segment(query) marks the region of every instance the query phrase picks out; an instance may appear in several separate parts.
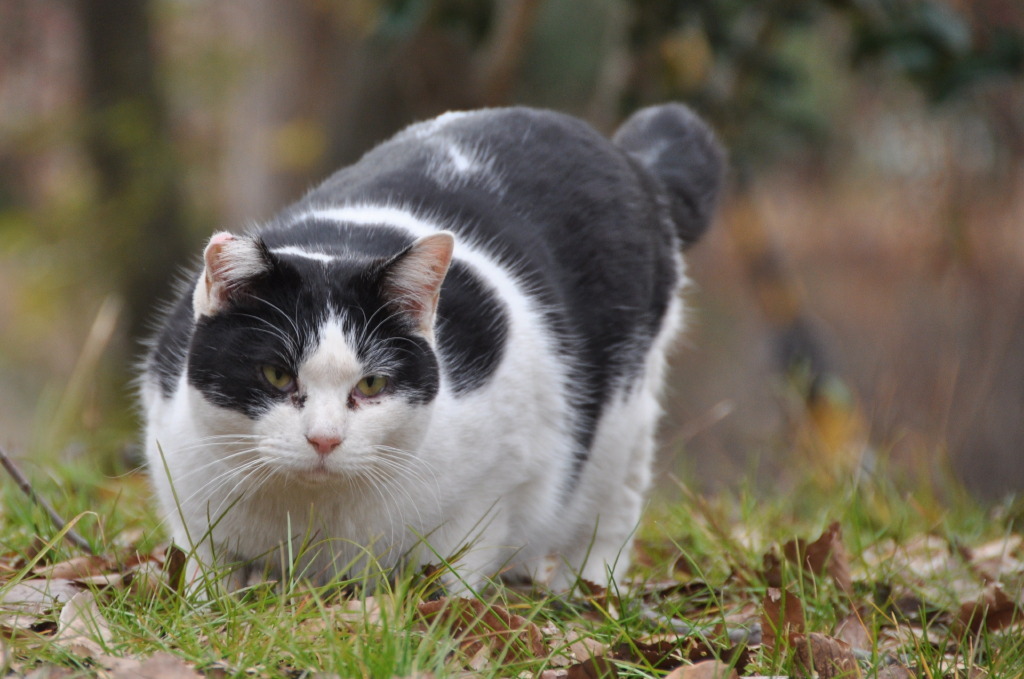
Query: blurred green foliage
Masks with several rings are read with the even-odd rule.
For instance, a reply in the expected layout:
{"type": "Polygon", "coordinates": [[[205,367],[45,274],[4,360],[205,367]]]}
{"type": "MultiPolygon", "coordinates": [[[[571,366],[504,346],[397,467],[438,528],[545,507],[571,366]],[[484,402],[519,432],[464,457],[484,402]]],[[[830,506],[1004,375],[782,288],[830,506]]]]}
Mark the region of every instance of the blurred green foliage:
{"type": "Polygon", "coordinates": [[[1017,26],[971,25],[968,16],[940,0],[774,0],[752,3],[739,0],[632,0],[636,15],[630,30],[630,48],[637,55],[658,54],[643,61],[659,68],[637,75],[622,99],[627,110],[655,100],[677,98],[692,101],[723,126],[735,159],[742,165],[770,165],[795,144],[805,149],[821,143],[839,119],[822,100],[823,88],[839,84],[832,97],[848,96],[858,81],[888,75],[902,78],[921,90],[934,104],[969,94],[969,89],[991,79],[1024,77],[1024,19],[1017,12],[1017,26]]]}

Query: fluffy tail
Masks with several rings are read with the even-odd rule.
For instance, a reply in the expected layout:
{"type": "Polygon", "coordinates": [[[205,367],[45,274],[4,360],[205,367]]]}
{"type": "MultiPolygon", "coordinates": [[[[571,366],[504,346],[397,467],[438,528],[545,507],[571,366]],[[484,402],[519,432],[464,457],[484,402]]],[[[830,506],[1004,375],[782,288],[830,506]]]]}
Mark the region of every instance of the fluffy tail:
{"type": "Polygon", "coordinates": [[[614,143],[630,154],[663,183],[669,196],[671,213],[684,247],[695,243],[709,226],[722,184],[725,154],[710,128],[686,106],[678,103],[671,103],[641,109],[632,115],[618,130],[613,138],[614,143]]]}

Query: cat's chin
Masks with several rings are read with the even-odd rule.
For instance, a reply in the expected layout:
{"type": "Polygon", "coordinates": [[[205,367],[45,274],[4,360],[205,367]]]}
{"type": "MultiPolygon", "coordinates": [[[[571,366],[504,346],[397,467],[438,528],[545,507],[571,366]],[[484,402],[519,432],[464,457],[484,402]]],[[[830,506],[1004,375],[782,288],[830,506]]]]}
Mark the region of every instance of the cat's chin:
{"type": "Polygon", "coordinates": [[[287,471],[288,476],[294,480],[305,485],[316,486],[320,486],[328,484],[341,482],[347,479],[347,475],[337,470],[329,468],[321,463],[302,468],[292,468],[287,471]]]}

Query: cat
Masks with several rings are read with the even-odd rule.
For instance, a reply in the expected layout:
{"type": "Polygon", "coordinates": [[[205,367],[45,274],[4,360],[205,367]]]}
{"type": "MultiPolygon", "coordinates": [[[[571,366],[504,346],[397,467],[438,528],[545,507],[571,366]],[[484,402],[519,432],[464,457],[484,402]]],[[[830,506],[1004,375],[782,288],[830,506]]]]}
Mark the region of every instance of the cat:
{"type": "Polygon", "coordinates": [[[227,585],[239,588],[252,578],[294,573],[323,583],[372,565],[385,571],[406,563],[451,561],[452,579],[477,588],[493,577],[526,578],[563,590],[580,578],[602,583],[622,578],[650,479],[667,353],[682,324],[683,249],[698,240],[712,219],[723,175],[723,152],[710,128],[683,104],[666,104],[637,111],[609,140],[578,119],[551,111],[515,108],[450,113],[410,126],[337,173],[267,223],[244,234],[216,233],[207,243],[200,268],[166,314],[149,348],[140,382],[147,456],[155,494],[176,542],[194,549],[198,565],[228,568],[227,585]]]}

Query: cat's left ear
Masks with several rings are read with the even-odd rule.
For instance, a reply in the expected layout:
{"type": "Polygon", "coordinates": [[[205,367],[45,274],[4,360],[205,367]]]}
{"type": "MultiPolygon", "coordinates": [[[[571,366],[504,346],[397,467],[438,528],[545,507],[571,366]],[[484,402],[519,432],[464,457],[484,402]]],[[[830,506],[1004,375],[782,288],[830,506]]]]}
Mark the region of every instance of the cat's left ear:
{"type": "Polygon", "coordinates": [[[385,265],[381,281],[384,295],[391,306],[408,317],[419,331],[432,341],[435,316],[441,287],[449,267],[454,247],[454,238],[451,233],[442,231],[419,239],[385,265]]]}

